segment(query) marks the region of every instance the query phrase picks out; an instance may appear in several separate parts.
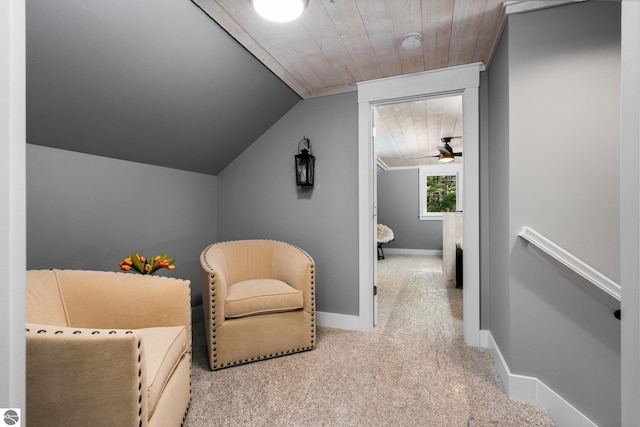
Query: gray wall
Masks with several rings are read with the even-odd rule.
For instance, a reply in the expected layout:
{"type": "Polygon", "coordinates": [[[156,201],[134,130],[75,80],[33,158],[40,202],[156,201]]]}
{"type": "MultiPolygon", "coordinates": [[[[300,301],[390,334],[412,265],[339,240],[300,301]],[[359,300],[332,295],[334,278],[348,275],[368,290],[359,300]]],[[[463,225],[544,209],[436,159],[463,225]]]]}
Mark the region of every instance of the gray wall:
{"type": "Polygon", "coordinates": [[[488,150],[488,192],[480,203],[488,199],[489,211],[489,234],[485,236],[489,241],[488,265],[490,270],[488,283],[482,283],[481,294],[489,296],[490,307],[482,307],[483,314],[488,312],[489,323],[492,334],[507,361],[511,362],[510,317],[510,297],[509,258],[510,247],[509,234],[509,84],[509,41],[510,21],[504,34],[488,70],[489,139],[481,143],[481,150],[488,150]]]}
{"type": "Polygon", "coordinates": [[[619,195],[620,4],[615,2],[587,2],[578,4],[511,16],[501,45],[489,69],[489,122],[491,246],[491,305],[490,328],[513,373],[535,376],[561,395],[598,425],[615,426],[620,425],[620,322],[614,318],[612,309],[585,290],[582,280],[530,248],[516,235],[524,225],[530,226],[614,280],[619,280],[619,195]]]}
{"type": "Polygon", "coordinates": [[[515,221],[524,221],[615,281],[619,281],[619,190],[620,58],[620,5],[616,2],[588,2],[588,3],[514,16],[510,36],[510,116],[512,173],[510,178],[512,206],[519,208],[513,213],[515,221]],[[540,165],[544,165],[544,173],[540,173],[540,165]]]}
{"type": "Polygon", "coordinates": [[[220,240],[251,238],[270,238],[290,242],[306,250],[315,260],[317,267],[317,307],[319,311],[354,315],[358,314],[358,180],[357,170],[358,118],[357,93],[351,93],[301,101],[218,175],[219,194],[218,203],[218,236],[220,240]],[[305,136],[310,139],[316,160],[315,186],[309,191],[300,190],[295,186],[294,161],[298,143],[305,136]]]}
{"type": "Polygon", "coordinates": [[[420,221],[419,216],[419,169],[413,169],[383,170],[377,167],[377,192],[378,222],[389,226],[394,232],[395,240],[385,245],[385,247],[392,248],[430,250],[442,250],[442,220],[436,220],[420,221]]]}
{"type": "Polygon", "coordinates": [[[118,262],[130,252],[139,252],[147,257],[165,252],[176,259],[174,271],[161,270],[156,274],[192,280],[192,306],[201,305],[201,295],[199,279],[199,254],[207,244],[216,241],[217,215],[217,177],[189,172],[32,145],[27,145],[27,269],[58,268],[118,271],[118,262]]]}

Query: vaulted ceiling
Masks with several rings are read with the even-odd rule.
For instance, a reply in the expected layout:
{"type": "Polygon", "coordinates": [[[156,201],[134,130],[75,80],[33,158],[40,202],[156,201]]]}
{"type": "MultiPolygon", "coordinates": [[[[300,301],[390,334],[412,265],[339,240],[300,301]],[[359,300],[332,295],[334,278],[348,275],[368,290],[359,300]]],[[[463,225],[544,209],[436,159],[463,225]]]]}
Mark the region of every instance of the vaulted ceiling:
{"type": "MultiPolygon", "coordinates": [[[[254,12],[250,0],[192,0],[215,21],[259,59],[304,99],[356,90],[356,82],[478,62],[488,63],[501,33],[505,18],[503,0],[310,0],[302,16],[293,22],[277,23],[267,21],[254,12]],[[406,35],[420,44],[412,49],[404,49],[401,42],[406,35]]],[[[437,162],[438,147],[443,137],[462,136],[462,114],[460,97],[452,97],[397,104],[378,108],[376,146],[379,163],[388,167],[410,167],[437,162]]],[[[455,152],[462,151],[462,139],[451,141],[455,152]]]]}
{"type": "Polygon", "coordinates": [[[360,81],[489,60],[505,22],[503,0],[311,0],[301,19],[284,25],[264,21],[255,14],[249,0],[139,0],[135,2],[103,0],[28,0],[27,5],[27,139],[29,143],[216,175],[300,100],[354,90],[360,81]],[[403,50],[399,41],[407,33],[419,33],[423,39],[419,49],[403,50]]]}

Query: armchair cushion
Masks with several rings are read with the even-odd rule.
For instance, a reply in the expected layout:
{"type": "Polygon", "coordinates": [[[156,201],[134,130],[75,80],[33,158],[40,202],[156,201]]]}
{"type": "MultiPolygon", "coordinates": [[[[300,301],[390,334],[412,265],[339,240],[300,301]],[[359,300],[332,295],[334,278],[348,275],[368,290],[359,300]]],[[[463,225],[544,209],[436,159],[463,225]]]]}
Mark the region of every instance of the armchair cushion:
{"type": "Polygon", "coordinates": [[[225,318],[236,318],[254,315],[290,311],[303,308],[304,299],[303,292],[295,289],[283,281],[272,279],[255,279],[238,282],[234,284],[229,288],[225,304],[225,318]]]}

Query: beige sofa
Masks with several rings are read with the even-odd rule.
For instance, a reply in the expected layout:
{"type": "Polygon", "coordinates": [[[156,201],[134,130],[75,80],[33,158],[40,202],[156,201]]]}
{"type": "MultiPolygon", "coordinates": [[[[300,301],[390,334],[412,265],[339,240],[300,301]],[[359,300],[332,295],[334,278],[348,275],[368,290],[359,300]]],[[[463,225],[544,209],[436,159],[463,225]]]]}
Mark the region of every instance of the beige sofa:
{"type": "Polygon", "coordinates": [[[205,329],[210,368],[213,370],[313,349],[316,345],[315,301],[315,267],[313,259],[303,250],[287,243],[270,240],[242,240],[217,243],[206,247],[201,255],[203,305],[205,317],[205,329]]]}
{"type": "Polygon", "coordinates": [[[27,340],[26,367],[26,420],[29,426],[178,426],[182,424],[191,399],[190,377],[191,369],[191,312],[189,281],[128,273],[64,270],[32,270],[27,272],[26,295],[27,340]]]}

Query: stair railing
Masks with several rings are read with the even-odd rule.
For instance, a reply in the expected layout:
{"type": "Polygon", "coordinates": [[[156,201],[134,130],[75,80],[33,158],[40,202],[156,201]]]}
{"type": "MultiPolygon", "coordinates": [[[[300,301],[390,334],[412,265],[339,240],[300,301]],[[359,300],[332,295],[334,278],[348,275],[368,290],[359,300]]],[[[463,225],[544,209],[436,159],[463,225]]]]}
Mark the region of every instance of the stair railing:
{"type": "MultiPolygon", "coordinates": [[[[537,248],[577,274],[585,279],[594,286],[619,303],[621,299],[621,286],[603,274],[550,240],[529,227],[523,226],[520,232],[519,236],[537,248]]],[[[614,314],[619,320],[620,317],[620,310],[616,310],[614,314]]]]}

